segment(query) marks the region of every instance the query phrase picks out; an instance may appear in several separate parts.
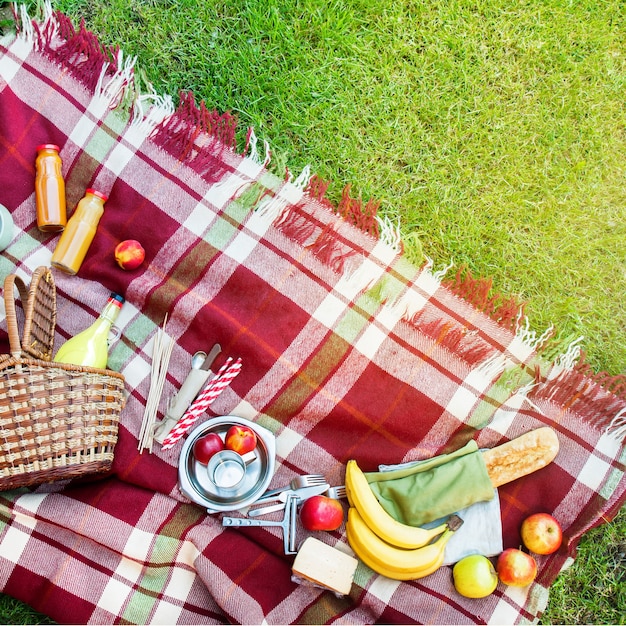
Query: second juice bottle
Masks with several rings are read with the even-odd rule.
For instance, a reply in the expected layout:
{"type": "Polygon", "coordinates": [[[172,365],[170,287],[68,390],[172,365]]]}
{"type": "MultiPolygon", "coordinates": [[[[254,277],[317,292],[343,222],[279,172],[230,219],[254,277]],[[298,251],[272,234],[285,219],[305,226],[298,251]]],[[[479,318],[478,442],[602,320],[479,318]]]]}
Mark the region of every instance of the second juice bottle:
{"type": "Polygon", "coordinates": [[[86,190],[85,196],[78,204],[74,213],[68,222],[54,251],[51,262],[54,267],[72,275],[77,273],[95,236],[97,227],[104,210],[104,204],[108,197],[92,188],[86,190]]]}

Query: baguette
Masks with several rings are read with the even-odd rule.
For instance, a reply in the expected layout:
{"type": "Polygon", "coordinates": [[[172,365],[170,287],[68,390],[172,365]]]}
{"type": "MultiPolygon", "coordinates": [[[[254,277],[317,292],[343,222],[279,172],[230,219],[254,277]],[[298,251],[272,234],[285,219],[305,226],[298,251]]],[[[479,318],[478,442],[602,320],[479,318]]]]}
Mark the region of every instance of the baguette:
{"type": "Polygon", "coordinates": [[[482,452],[487,471],[494,487],[505,484],[531,473],[546,466],[556,457],[559,449],[559,442],[555,431],[549,427],[541,427],[499,446],[482,452]]]}

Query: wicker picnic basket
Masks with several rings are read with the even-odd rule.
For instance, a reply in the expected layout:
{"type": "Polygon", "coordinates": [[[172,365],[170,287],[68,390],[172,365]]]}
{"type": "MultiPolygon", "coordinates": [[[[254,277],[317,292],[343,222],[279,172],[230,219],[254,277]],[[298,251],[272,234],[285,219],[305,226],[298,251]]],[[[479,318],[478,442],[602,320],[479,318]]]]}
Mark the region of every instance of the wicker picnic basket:
{"type": "Polygon", "coordinates": [[[0,491],[79,477],[107,471],[111,468],[118,434],[119,417],[125,403],[124,376],[114,371],[56,363],[52,362],[56,316],[56,289],[50,267],[39,267],[34,273],[28,289],[20,277],[11,274],[4,281],[4,298],[11,355],[0,355],[0,491]],[[17,286],[24,313],[23,337],[20,341],[14,291],[17,286]]]}

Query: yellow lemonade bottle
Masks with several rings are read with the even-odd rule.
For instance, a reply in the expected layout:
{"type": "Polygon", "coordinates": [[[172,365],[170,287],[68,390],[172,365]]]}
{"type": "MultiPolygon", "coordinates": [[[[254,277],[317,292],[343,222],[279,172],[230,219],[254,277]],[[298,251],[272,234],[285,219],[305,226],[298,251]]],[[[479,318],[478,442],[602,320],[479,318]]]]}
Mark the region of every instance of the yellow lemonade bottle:
{"type": "Polygon", "coordinates": [[[58,351],[54,359],[55,362],[94,367],[102,369],[106,368],[108,357],[109,343],[108,339],[111,328],[117,319],[124,301],[124,297],[118,294],[112,293],[109,298],[105,307],[96,321],[90,326],[64,343],[58,351]]]}
{"type": "Polygon", "coordinates": [[[85,197],[80,200],[73,215],[68,222],[59,240],[52,256],[51,264],[56,268],[73,275],[77,273],[95,236],[97,227],[104,210],[104,204],[107,200],[107,196],[93,189],[87,189],[85,197]]]}

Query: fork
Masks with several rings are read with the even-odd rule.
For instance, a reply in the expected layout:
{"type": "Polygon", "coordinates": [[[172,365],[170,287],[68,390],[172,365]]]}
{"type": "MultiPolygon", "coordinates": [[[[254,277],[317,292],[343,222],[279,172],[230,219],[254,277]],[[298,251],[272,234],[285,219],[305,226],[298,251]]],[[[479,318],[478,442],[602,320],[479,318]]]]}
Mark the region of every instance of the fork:
{"type": "MultiPolygon", "coordinates": [[[[284,492],[275,498],[281,501],[279,504],[271,505],[251,510],[248,514],[251,517],[255,517],[278,511],[283,509],[285,505],[283,503],[287,498],[288,492],[284,492]]],[[[342,485],[343,486],[338,486],[330,487],[320,495],[339,500],[342,499],[347,498],[346,487],[342,485]]]]}
{"type": "Polygon", "coordinates": [[[342,499],[347,498],[346,487],[344,485],[331,487],[325,491],[323,495],[324,495],[330,498],[337,499],[342,499]]]}
{"type": "Polygon", "coordinates": [[[261,502],[286,490],[290,489],[294,491],[301,488],[312,486],[320,485],[326,482],[324,475],[320,474],[305,474],[293,478],[288,486],[276,489],[269,490],[264,493],[259,500],[261,502]]]}

